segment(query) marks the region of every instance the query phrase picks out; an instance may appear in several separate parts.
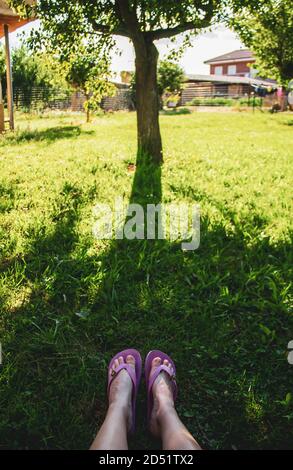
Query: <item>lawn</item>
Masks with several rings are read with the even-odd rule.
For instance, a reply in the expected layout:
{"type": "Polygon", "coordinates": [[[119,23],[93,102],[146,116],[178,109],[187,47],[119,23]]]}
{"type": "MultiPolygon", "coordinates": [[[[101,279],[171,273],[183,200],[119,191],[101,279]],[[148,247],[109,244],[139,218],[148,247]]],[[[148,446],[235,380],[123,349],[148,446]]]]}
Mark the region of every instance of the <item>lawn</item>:
{"type": "MultiPolygon", "coordinates": [[[[18,132],[0,138],[0,337],[4,361],[0,369],[0,448],[56,448],[65,449],[88,448],[97,428],[101,424],[107,405],[105,387],[107,364],[113,354],[126,347],[136,347],[144,356],[150,349],[157,348],[170,353],[177,364],[179,389],[178,409],[184,421],[203,447],[215,449],[293,448],[293,366],[287,362],[287,346],[293,335],[292,292],[292,258],[293,118],[289,114],[215,113],[161,116],[165,161],[161,171],[140,174],[129,171],[129,164],[135,162],[136,137],[135,114],[98,116],[91,124],[84,124],[82,115],[31,117],[17,116],[18,132]],[[201,245],[195,252],[183,252],[176,241],[97,241],[92,234],[95,203],[111,203],[117,195],[144,201],[154,198],[167,202],[197,202],[201,209],[201,245]]],[[[131,448],[155,448],[159,445],[146,432],[144,387],[142,383],[138,409],[137,435],[129,441],[131,448]]]]}

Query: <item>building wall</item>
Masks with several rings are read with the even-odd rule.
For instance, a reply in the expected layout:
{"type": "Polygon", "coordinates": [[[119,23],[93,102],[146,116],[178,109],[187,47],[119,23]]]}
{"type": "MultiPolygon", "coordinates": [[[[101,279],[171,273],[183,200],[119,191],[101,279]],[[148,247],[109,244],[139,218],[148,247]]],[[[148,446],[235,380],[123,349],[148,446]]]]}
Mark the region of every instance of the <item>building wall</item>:
{"type": "Polygon", "coordinates": [[[130,110],[134,110],[134,105],[131,98],[131,94],[129,90],[127,89],[118,89],[115,96],[111,97],[107,97],[103,98],[101,104],[101,108],[106,111],[130,110]]]}
{"type": "Polygon", "coordinates": [[[210,65],[210,74],[216,74],[214,69],[218,66],[222,66],[222,75],[228,75],[228,66],[231,65],[235,65],[236,67],[236,74],[234,75],[241,76],[246,76],[250,71],[250,67],[248,67],[248,64],[251,64],[255,62],[253,61],[247,62],[247,59],[246,61],[240,62],[229,62],[222,64],[214,64],[210,65]]]}
{"type": "Polygon", "coordinates": [[[180,105],[184,106],[190,102],[195,98],[205,98],[218,97],[237,98],[247,96],[252,90],[250,86],[245,84],[227,84],[221,83],[199,82],[188,82],[182,91],[180,105]]]}
{"type": "MultiPolygon", "coordinates": [[[[240,98],[248,97],[252,98],[255,89],[248,84],[225,84],[221,83],[199,82],[188,82],[182,91],[180,103],[181,106],[185,106],[189,104],[194,98],[211,98],[215,97],[240,98]]],[[[274,104],[278,102],[276,93],[266,96],[263,100],[263,107],[270,107],[274,104]]]]}

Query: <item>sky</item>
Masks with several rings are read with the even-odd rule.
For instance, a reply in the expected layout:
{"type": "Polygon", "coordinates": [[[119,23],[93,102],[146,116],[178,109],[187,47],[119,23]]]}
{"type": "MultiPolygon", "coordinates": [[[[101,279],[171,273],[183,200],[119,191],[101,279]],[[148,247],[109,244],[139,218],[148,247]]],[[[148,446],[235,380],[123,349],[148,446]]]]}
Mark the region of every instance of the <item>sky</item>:
{"type": "MultiPolygon", "coordinates": [[[[187,74],[205,74],[209,73],[209,66],[204,64],[204,61],[222,54],[245,47],[232,31],[222,26],[219,26],[211,31],[203,33],[192,39],[192,46],[186,49],[185,52],[178,61],[187,74]]],[[[117,73],[123,70],[134,71],[134,58],[133,47],[127,38],[118,37],[117,44],[120,54],[113,53],[112,60],[112,70],[117,73]]],[[[38,26],[38,22],[34,22],[19,29],[10,35],[10,39],[11,47],[18,47],[21,43],[23,33],[28,34],[32,28],[38,26]]],[[[161,40],[156,43],[159,50],[161,59],[168,54],[170,47],[170,41],[166,40],[161,40]]],[[[182,37],[177,37],[177,46],[182,42],[182,37]]]]}

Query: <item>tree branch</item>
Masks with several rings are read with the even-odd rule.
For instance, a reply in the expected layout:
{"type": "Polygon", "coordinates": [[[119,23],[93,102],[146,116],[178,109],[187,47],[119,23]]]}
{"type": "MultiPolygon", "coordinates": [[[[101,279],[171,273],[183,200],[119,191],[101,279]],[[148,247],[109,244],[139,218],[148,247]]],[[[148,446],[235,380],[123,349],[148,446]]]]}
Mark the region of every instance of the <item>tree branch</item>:
{"type": "Polygon", "coordinates": [[[97,23],[95,21],[91,21],[92,26],[93,28],[96,32],[100,32],[101,34],[118,35],[130,38],[131,36],[129,32],[122,23],[118,25],[112,29],[109,26],[97,23]]]}
{"type": "Polygon", "coordinates": [[[153,40],[157,40],[171,37],[185,32],[196,28],[196,24],[193,22],[186,22],[186,23],[170,28],[164,28],[152,31],[148,31],[144,33],[148,37],[153,40]]]}
{"type": "MultiPolygon", "coordinates": [[[[119,0],[115,0],[114,9],[115,14],[118,21],[118,24],[112,28],[108,25],[102,24],[103,23],[98,23],[94,20],[89,17],[88,19],[91,24],[94,31],[98,33],[112,35],[118,35],[130,38],[130,35],[123,21],[119,8],[119,0]]],[[[82,0],[78,0],[78,1],[81,5],[82,6],[86,5],[86,1],[82,0]]]]}
{"type": "Polygon", "coordinates": [[[119,4],[119,0],[115,0],[114,8],[113,6],[116,15],[120,23],[123,23],[123,19],[121,14],[119,4]]]}
{"type": "MultiPolygon", "coordinates": [[[[204,18],[198,18],[198,20],[185,22],[174,27],[168,28],[164,28],[152,31],[144,33],[153,40],[157,40],[167,38],[189,31],[193,29],[199,28],[201,29],[210,26],[211,21],[213,17],[214,11],[214,4],[213,0],[210,0],[209,5],[204,18]]],[[[196,1],[194,1],[194,7],[199,8],[196,1]]]]}
{"type": "Polygon", "coordinates": [[[137,18],[136,11],[130,9],[128,0],[116,0],[116,2],[120,10],[121,16],[126,27],[129,31],[129,35],[130,34],[132,38],[137,38],[139,37],[141,32],[140,30],[139,23],[137,18]]]}

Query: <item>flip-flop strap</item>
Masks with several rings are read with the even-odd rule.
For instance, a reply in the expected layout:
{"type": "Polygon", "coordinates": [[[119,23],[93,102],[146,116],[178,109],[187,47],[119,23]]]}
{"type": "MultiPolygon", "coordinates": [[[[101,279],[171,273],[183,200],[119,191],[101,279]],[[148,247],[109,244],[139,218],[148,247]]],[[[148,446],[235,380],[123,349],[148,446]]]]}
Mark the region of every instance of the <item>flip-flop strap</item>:
{"type": "Polygon", "coordinates": [[[163,365],[161,365],[157,367],[155,371],[151,376],[149,380],[148,387],[148,392],[150,393],[152,389],[154,383],[159,374],[163,371],[167,373],[169,376],[170,377],[172,386],[174,400],[176,398],[177,390],[176,378],[175,374],[172,374],[170,370],[167,366],[163,365]]]}
{"type": "Polygon", "coordinates": [[[132,381],[133,385],[133,391],[135,391],[137,382],[135,370],[132,365],[131,367],[129,364],[123,363],[124,364],[120,364],[117,369],[112,369],[112,373],[108,383],[108,392],[113,381],[121,371],[122,370],[126,370],[128,373],[132,381]]]}

